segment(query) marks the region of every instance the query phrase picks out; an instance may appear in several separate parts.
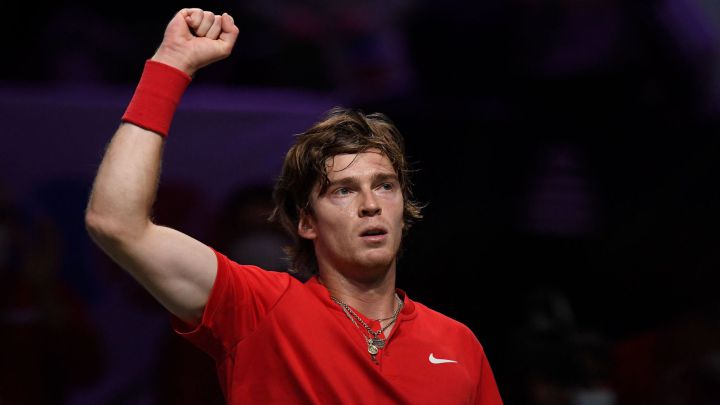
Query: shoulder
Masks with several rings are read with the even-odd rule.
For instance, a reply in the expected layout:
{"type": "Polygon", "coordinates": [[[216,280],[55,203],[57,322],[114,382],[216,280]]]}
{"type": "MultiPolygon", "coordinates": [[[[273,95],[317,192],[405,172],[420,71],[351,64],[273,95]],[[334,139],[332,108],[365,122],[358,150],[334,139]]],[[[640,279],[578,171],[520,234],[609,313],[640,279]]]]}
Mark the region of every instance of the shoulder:
{"type": "Polygon", "coordinates": [[[442,333],[475,342],[479,345],[480,343],[471,329],[463,323],[446,315],[434,310],[423,304],[418,302],[414,302],[415,308],[417,315],[417,321],[424,327],[435,328],[433,329],[442,330],[442,333]]]}
{"type": "Polygon", "coordinates": [[[285,281],[289,283],[293,280],[297,281],[294,277],[287,272],[261,268],[261,267],[254,265],[238,263],[222,253],[214,250],[217,258],[218,266],[218,270],[224,272],[228,273],[231,277],[240,275],[246,277],[256,277],[281,280],[285,281]]]}
{"type": "Polygon", "coordinates": [[[254,265],[240,264],[219,252],[215,251],[218,262],[218,273],[213,288],[215,295],[231,296],[244,300],[253,297],[264,297],[271,302],[279,298],[290,288],[301,283],[287,272],[267,270],[254,265]]]}

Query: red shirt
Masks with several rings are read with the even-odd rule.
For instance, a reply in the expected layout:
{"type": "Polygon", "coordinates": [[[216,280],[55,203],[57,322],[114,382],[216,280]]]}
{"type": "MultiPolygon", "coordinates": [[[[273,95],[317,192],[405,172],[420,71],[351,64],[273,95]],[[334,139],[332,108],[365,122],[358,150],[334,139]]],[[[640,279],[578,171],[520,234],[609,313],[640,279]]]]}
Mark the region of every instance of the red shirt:
{"type": "MultiPolygon", "coordinates": [[[[464,325],[409,299],[401,289],[397,291],[405,304],[385,345],[373,361],[362,333],[330,297],[328,290],[314,277],[304,284],[286,273],[265,271],[253,266],[239,265],[218,252],[217,276],[200,324],[191,331],[175,318],[175,330],[215,358],[221,387],[229,404],[249,403],[382,404],[391,403],[426,404],[502,404],[490,366],[480,343],[471,331],[464,325]]],[[[378,322],[362,317],[374,331],[380,328],[378,322]]]]}

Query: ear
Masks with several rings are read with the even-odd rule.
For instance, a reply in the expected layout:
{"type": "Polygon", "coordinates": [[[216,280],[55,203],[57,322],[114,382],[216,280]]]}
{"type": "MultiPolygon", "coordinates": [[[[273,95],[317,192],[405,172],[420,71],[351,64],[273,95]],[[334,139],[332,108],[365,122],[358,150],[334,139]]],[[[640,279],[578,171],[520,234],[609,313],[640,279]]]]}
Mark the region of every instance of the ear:
{"type": "Polygon", "coordinates": [[[314,240],[317,236],[316,228],[314,222],[312,215],[308,214],[307,212],[303,211],[300,216],[300,219],[298,223],[298,235],[305,239],[314,240]]]}

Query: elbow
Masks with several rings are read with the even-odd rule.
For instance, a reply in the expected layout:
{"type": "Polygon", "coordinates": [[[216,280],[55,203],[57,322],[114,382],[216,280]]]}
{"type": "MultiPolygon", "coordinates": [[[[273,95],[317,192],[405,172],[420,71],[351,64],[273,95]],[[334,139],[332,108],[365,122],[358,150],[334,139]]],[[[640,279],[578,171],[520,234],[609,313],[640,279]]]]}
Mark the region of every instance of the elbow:
{"type": "Polygon", "coordinates": [[[119,237],[122,232],[121,227],[114,221],[100,214],[88,210],[85,215],[85,228],[92,239],[97,243],[102,245],[105,242],[109,242],[115,239],[119,239],[119,237]]]}
{"type": "Polygon", "coordinates": [[[85,226],[88,233],[93,240],[101,246],[109,244],[116,244],[131,240],[138,237],[140,232],[139,226],[133,226],[130,222],[96,213],[91,210],[87,210],[85,214],[85,226]]]}

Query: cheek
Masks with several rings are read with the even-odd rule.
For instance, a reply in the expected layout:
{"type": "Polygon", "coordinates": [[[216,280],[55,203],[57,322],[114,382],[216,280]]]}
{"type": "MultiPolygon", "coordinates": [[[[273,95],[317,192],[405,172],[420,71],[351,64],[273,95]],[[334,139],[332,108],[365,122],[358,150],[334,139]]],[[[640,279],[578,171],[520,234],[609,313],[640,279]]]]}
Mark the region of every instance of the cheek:
{"type": "Polygon", "coordinates": [[[320,233],[322,234],[333,235],[329,238],[336,240],[350,229],[352,221],[356,215],[352,207],[348,206],[339,207],[335,206],[332,210],[326,210],[321,218],[318,218],[318,225],[320,233]]]}
{"type": "Polygon", "coordinates": [[[347,205],[342,207],[335,207],[335,209],[325,217],[325,221],[326,225],[337,231],[349,228],[353,220],[357,215],[355,211],[351,205],[347,205]]]}
{"type": "Polygon", "coordinates": [[[390,214],[400,222],[403,222],[404,210],[404,201],[402,196],[393,196],[387,198],[385,206],[388,208],[390,214]]]}

